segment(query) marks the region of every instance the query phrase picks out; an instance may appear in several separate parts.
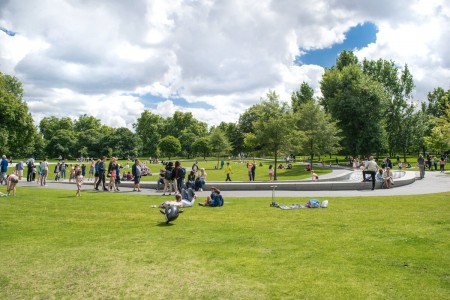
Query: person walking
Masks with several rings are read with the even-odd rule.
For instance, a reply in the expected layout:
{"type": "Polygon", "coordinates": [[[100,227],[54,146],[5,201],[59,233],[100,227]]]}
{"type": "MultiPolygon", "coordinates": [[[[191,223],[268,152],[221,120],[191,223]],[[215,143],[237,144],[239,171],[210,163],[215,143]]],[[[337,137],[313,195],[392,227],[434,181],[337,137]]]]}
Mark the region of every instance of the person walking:
{"type": "Polygon", "coordinates": [[[106,186],[105,180],[106,180],[105,176],[106,166],[106,157],[104,156],[102,156],[102,158],[98,165],[98,168],[99,178],[95,187],[95,190],[98,190],[98,187],[102,181],[103,188],[103,191],[107,191],[106,186]]]}
{"type": "Polygon", "coordinates": [[[230,181],[230,182],[232,181],[230,175],[231,177],[232,171],[232,169],[229,162],[227,162],[226,165],[225,169],[226,177],[226,181],[230,181]]]}
{"type": "Polygon", "coordinates": [[[418,160],[417,159],[417,164],[419,169],[420,177],[420,179],[423,179],[425,175],[425,161],[422,155],[420,153],[418,160]]]}

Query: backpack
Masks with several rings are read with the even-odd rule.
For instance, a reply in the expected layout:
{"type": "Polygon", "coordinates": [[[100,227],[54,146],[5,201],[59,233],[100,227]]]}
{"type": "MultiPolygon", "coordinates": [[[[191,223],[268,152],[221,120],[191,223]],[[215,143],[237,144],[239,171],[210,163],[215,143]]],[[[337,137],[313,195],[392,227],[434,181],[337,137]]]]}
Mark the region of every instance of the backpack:
{"type": "Polygon", "coordinates": [[[179,177],[180,178],[184,179],[186,175],[186,169],[182,167],[179,167],[178,173],[179,177]]]}
{"type": "Polygon", "coordinates": [[[220,194],[216,196],[217,206],[223,206],[224,202],[224,200],[222,196],[222,194],[221,196],[220,194]]]}
{"type": "Polygon", "coordinates": [[[166,169],[165,174],[164,176],[166,180],[172,180],[172,172],[171,170],[167,170],[166,169]]]}

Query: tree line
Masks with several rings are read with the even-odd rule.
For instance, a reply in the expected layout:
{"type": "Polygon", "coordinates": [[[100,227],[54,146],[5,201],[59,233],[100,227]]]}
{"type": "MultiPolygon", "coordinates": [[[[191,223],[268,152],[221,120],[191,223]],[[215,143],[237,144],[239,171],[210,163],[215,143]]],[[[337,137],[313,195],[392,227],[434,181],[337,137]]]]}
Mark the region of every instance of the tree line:
{"type": "Polygon", "coordinates": [[[140,156],[167,157],[181,156],[186,157],[236,155],[243,153],[250,155],[265,155],[277,158],[281,154],[294,154],[307,155],[311,158],[340,153],[352,156],[387,153],[391,156],[399,154],[406,158],[407,153],[450,151],[450,110],[449,101],[450,91],[439,87],[428,93],[428,99],[419,105],[412,100],[414,81],[407,65],[399,67],[395,62],[381,59],[360,61],[351,51],[343,51],[338,57],[334,66],[325,70],[320,85],[322,96],[315,99],[313,89],[305,82],[301,83],[298,90],[292,93],[290,103],[282,99],[273,91],[268,91],[267,95],[240,115],[238,122],[223,122],[219,125],[208,128],[207,124],[194,118],[192,113],[176,111],[172,117],[164,118],[147,110],[143,111],[133,126],[133,131],[127,128],[114,128],[101,124],[101,120],[85,114],[74,120],[67,117],[44,117],[36,127],[24,99],[22,85],[18,79],[9,75],[0,73],[0,153],[25,158],[30,155],[56,157],[99,157],[103,155],[123,157],[136,157],[140,156]]]}

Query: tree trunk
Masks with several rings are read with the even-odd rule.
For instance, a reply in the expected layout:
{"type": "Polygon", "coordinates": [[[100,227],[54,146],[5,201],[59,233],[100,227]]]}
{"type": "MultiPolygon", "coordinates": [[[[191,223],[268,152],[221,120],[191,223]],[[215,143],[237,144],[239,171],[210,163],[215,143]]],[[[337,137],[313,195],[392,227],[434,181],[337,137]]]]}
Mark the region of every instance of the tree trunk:
{"type": "Polygon", "coordinates": [[[277,168],[278,170],[277,163],[277,150],[275,150],[274,153],[275,162],[274,165],[274,181],[277,181],[277,168]]]}

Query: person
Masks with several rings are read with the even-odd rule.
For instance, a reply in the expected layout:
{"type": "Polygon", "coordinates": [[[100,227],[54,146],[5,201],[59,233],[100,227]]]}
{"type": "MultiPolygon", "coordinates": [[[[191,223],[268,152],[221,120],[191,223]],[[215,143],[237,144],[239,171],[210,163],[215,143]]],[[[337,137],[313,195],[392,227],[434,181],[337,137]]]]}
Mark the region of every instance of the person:
{"type": "Polygon", "coordinates": [[[95,164],[93,159],[90,160],[89,170],[88,177],[88,181],[90,181],[94,175],[95,171],[95,164]]]}
{"type": "Polygon", "coordinates": [[[425,175],[425,161],[422,155],[420,153],[418,160],[417,159],[417,164],[419,169],[420,177],[420,179],[423,179],[425,175]]]}
{"type": "Polygon", "coordinates": [[[27,163],[27,182],[32,182],[32,171],[34,163],[34,159],[32,158],[30,158],[27,163]]]}
{"type": "Polygon", "coordinates": [[[249,180],[249,181],[253,181],[252,172],[253,164],[251,163],[247,163],[248,174],[249,180]]]}
{"type": "Polygon", "coordinates": [[[254,162],[252,167],[251,170],[251,175],[252,181],[255,181],[255,175],[256,167],[256,163],[254,162]]]}
{"type": "MultiPolygon", "coordinates": [[[[376,177],[376,181],[381,183],[383,185],[384,182],[383,173],[387,173],[385,172],[383,172],[383,168],[380,168],[377,173],[376,177]]],[[[385,186],[387,186],[386,183],[385,186]]]]}
{"type": "Polygon", "coordinates": [[[166,195],[166,191],[170,193],[167,195],[171,195],[173,186],[173,164],[172,162],[168,162],[166,165],[165,169],[164,186],[163,196],[166,195]]]}
{"type": "Polygon", "coordinates": [[[101,161],[98,164],[98,178],[99,178],[95,186],[95,190],[99,191],[98,187],[100,184],[101,182],[103,186],[103,191],[107,191],[106,186],[106,181],[105,183],[106,177],[105,179],[106,163],[106,156],[102,156],[102,157],[101,161]]]}
{"type": "Polygon", "coordinates": [[[99,159],[97,159],[96,163],[95,161],[94,170],[94,181],[93,185],[96,186],[97,181],[98,183],[99,177],[99,173],[98,166],[101,160],[99,159]]]}
{"type": "Polygon", "coordinates": [[[173,171],[174,172],[173,179],[175,180],[176,184],[176,191],[174,192],[180,192],[181,190],[184,186],[185,170],[181,165],[180,161],[176,161],[175,163],[175,167],[173,171]]]}
{"type": "Polygon", "coordinates": [[[76,196],[80,197],[81,195],[81,187],[83,183],[84,179],[84,177],[81,170],[78,170],[76,173],[75,181],[77,186],[77,191],[76,196]]]}
{"type": "Polygon", "coordinates": [[[376,173],[378,170],[378,166],[376,162],[374,161],[373,156],[370,156],[368,161],[366,162],[365,167],[363,171],[363,182],[367,181],[366,180],[366,174],[370,174],[372,182],[372,190],[374,190],[375,189],[376,173]]]}
{"type": "Polygon", "coordinates": [[[6,181],[7,177],[6,176],[8,169],[8,160],[6,159],[6,155],[2,155],[2,159],[0,163],[0,184],[3,184],[4,181],[6,186],[6,181]]]}
{"type": "Polygon", "coordinates": [[[83,163],[81,166],[82,176],[85,177],[86,175],[86,165],[83,163]]]}
{"type": "Polygon", "coordinates": [[[214,187],[210,189],[212,190],[211,194],[208,196],[207,197],[204,203],[199,203],[200,206],[204,206],[215,207],[222,206],[224,202],[223,198],[220,194],[220,190],[214,187]]]}
{"type": "Polygon", "coordinates": [[[164,185],[165,170],[164,169],[160,169],[159,178],[158,178],[156,191],[159,191],[160,190],[160,186],[163,185],[164,185]]]}
{"type": "Polygon", "coordinates": [[[195,187],[195,183],[196,175],[194,171],[191,171],[189,175],[188,176],[187,182],[186,185],[187,188],[193,188],[195,187]]]}
{"type": "Polygon", "coordinates": [[[268,175],[269,177],[269,181],[272,181],[274,177],[274,169],[272,165],[269,165],[269,171],[268,175]]]}
{"type": "Polygon", "coordinates": [[[47,158],[44,158],[44,160],[40,165],[41,170],[40,185],[43,186],[47,186],[46,180],[48,175],[48,166],[47,158]]]}
{"type": "Polygon", "coordinates": [[[116,184],[117,168],[116,161],[115,157],[112,157],[109,164],[108,169],[108,176],[110,177],[110,181],[108,186],[108,190],[116,192],[117,191],[116,184]]]}
{"type": "Polygon", "coordinates": [[[196,160],[192,166],[191,170],[196,174],[198,171],[198,163],[196,160]]]}
{"type": "Polygon", "coordinates": [[[226,177],[226,181],[230,181],[230,182],[232,181],[230,175],[231,177],[232,171],[232,169],[229,162],[227,162],[226,165],[225,169],[226,177]]]}
{"type": "Polygon", "coordinates": [[[24,167],[24,163],[21,159],[17,165],[17,175],[19,176],[19,180],[21,180],[23,176],[24,167]]]}
{"type": "Polygon", "coordinates": [[[60,177],[60,163],[58,162],[55,167],[54,171],[55,177],[55,181],[59,181],[60,177]]]}
{"type": "Polygon", "coordinates": [[[199,183],[199,190],[202,191],[203,191],[204,187],[206,183],[207,173],[206,173],[204,168],[201,168],[200,170],[200,174],[198,175],[199,183]]]}
{"type": "Polygon", "coordinates": [[[181,190],[181,194],[177,194],[176,196],[180,196],[181,198],[182,206],[185,207],[191,207],[194,205],[196,198],[195,192],[194,192],[192,188],[186,188],[188,189],[183,189],[181,190]]]}
{"type": "Polygon", "coordinates": [[[67,166],[64,161],[60,164],[60,177],[62,181],[64,181],[66,177],[66,170],[67,166]]]}
{"type": "Polygon", "coordinates": [[[312,177],[312,181],[314,182],[318,181],[319,177],[318,174],[317,174],[312,170],[311,169],[312,177]]]}
{"type": "Polygon", "coordinates": [[[445,171],[444,169],[445,165],[445,159],[442,155],[440,159],[440,160],[439,164],[440,162],[440,173],[444,173],[445,171]]]}
{"type": "Polygon", "coordinates": [[[393,182],[393,173],[390,167],[387,167],[386,170],[383,175],[383,181],[384,183],[386,188],[390,188],[394,183],[393,182]]]}
{"type": "Polygon", "coordinates": [[[167,208],[168,206],[172,206],[183,207],[182,197],[181,194],[177,193],[175,195],[175,200],[173,201],[165,201],[162,203],[161,203],[159,207],[162,208],[167,208]]]}
{"type": "Polygon", "coordinates": [[[134,178],[134,187],[133,191],[141,192],[140,186],[141,170],[141,165],[139,159],[136,159],[135,162],[132,167],[132,174],[134,178]]]}
{"type": "Polygon", "coordinates": [[[224,160],[221,160],[221,169],[223,169],[225,163],[224,160]]]}
{"type": "Polygon", "coordinates": [[[308,163],[306,167],[306,171],[308,172],[312,171],[312,168],[310,164],[308,163]]]}
{"type": "Polygon", "coordinates": [[[7,178],[6,180],[7,190],[7,195],[10,196],[12,191],[13,196],[16,196],[16,186],[19,180],[18,176],[14,174],[10,174],[7,178]]]}

